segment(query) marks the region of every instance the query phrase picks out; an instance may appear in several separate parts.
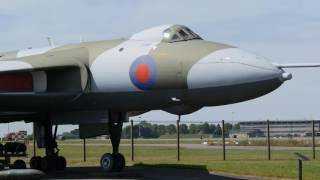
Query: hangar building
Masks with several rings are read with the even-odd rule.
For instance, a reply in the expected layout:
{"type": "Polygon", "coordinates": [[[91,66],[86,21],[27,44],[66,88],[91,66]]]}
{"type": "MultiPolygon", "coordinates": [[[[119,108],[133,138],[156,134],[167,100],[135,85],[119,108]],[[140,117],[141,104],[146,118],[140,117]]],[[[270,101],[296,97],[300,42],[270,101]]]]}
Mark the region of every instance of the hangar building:
{"type": "MultiPolygon", "coordinates": [[[[275,137],[300,136],[311,136],[312,130],[312,121],[310,120],[282,120],[280,121],[270,121],[270,136],[275,137]]],[[[262,137],[267,135],[267,121],[244,121],[239,123],[240,125],[240,130],[241,134],[245,134],[250,137],[262,137]]],[[[320,135],[320,120],[315,120],[315,131],[316,135],[320,135]]]]}

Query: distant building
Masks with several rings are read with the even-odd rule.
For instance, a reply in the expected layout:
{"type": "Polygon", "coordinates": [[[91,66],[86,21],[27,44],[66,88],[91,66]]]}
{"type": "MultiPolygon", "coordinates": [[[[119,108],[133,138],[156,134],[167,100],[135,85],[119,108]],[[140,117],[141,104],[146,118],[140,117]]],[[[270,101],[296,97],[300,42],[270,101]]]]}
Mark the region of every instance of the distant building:
{"type": "MultiPolygon", "coordinates": [[[[310,136],[312,132],[312,121],[308,120],[290,121],[286,121],[280,120],[282,121],[270,121],[270,136],[275,137],[299,136],[310,136]]],[[[247,134],[249,138],[250,137],[263,137],[267,136],[267,122],[265,121],[247,121],[243,122],[240,122],[240,130],[241,134],[247,134]]],[[[320,135],[320,121],[316,119],[315,124],[315,131],[316,135],[320,135]]]]}
{"type": "Polygon", "coordinates": [[[242,133],[239,129],[239,132],[238,130],[236,131],[231,131],[229,134],[229,138],[248,138],[249,136],[247,133],[243,132],[242,133]]]}

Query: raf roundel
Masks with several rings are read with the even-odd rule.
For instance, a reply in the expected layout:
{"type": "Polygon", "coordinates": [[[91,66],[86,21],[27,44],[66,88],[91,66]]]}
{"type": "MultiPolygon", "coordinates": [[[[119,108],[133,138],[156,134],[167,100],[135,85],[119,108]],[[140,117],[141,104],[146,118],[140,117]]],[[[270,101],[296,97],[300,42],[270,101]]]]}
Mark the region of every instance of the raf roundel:
{"type": "Polygon", "coordinates": [[[142,90],[147,90],[151,89],[154,85],[156,80],[156,66],[154,61],[152,57],[148,55],[144,55],[137,58],[132,64],[130,68],[130,73],[129,71],[130,78],[133,84],[138,88],[142,90]]]}

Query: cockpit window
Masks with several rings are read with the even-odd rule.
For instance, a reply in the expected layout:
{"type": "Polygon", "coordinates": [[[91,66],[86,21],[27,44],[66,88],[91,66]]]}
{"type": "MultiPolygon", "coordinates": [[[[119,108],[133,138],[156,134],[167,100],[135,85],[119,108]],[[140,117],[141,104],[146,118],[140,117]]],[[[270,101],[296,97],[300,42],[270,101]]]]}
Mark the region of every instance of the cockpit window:
{"type": "Polygon", "coordinates": [[[184,41],[198,39],[202,39],[201,37],[188,28],[184,26],[179,25],[175,25],[167,29],[163,32],[163,38],[162,42],[166,42],[170,43],[175,42],[184,41]]]}
{"type": "Polygon", "coordinates": [[[175,33],[172,37],[172,40],[175,41],[179,39],[179,36],[176,34],[175,33]]]}
{"type": "Polygon", "coordinates": [[[179,33],[183,38],[184,40],[188,40],[189,39],[189,35],[181,29],[180,31],[179,29],[179,33]]]}
{"type": "Polygon", "coordinates": [[[188,34],[191,34],[198,39],[201,39],[201,37],[197,34],[192,31],[188,28],[185,29],[190,33],[188,34]]]}

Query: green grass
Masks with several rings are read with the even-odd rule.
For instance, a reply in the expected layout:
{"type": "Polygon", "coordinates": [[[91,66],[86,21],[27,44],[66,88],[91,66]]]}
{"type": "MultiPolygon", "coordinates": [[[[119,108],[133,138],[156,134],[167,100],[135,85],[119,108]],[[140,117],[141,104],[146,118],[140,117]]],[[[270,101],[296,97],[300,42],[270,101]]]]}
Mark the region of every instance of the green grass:
{"type": "MultiPolygon", "coordinates": [[[[283,178],[292,178],[296,179],[298,175],[297,172],[297,162],[294,160],[274,160],[272,161],[227,161],[225,162],[219,161],[212,163],[207,163],[207,170],[215,172],[222,172],[236,174],[250,175],[266,177],[283,178]]],[[[304,175],[303,179],[309,179],[311,180],[318,179],[320,174],[319,171],[320,165],[319,161],[310,161],[308,162],[304,162],[304,175]]]]}
{"type": "MultiPolygon", "coordinates": [[[[297,178],[297,161],[293,153],[293,151],[285,150],[272,151],[272,160],[267,162],[267,154],[265,150],[227,150],[226,156],[227,160],[222,162],[222,150],[192,149],[181,149],[181,161],[177,162],[176,149],[173,147],[141,147],[135,146],[135,162],[131,161],[131,147],[121,147],[120,151],[123,153],[127,160],[127,165],[141,164],[156,166],[164,166],[179,167],[187,165],[191,165],[191,167],[204,166],[211,172],[216,172],[241,175],[281,178],[297,178]]],[[[111,152],[111,147],[106,145],[96,146],[92,144],[97,142],[95,141],[88,140],[87,144],[87,162],[83,162],[83,153],[82,146],[74,146],[75,141],[64,141],[64,145],[60,147],[62,155],[66,157],[69,166],[90,166],[94,165],[98,166],[100,157],[104,153],[111,152]]],[[[308,161],[304,162],[304,179],[316,179],[320,177],[320,160],[314,161],[308,161]]],[[[299,152],[311,158],[311,151],[299,151],[299,152]]],[[[31,145],[28,150],[29,157],[31,157],[33,149],[31,145]]],[[[45,151],[41,150],[37,150],[38,154],[43,155],[45,151]]],[[[105,140],[98,140],[102,144],[108,142],[105,140]]],[[[316,155],[320,158],[320,154],[318,151],[316,155]]],[[[81,141],[76,142],[80,143],[81,141]]]]}
{"type": "MultiPolygon", "coordinates": [[[[271,145],[274,146],[303,147],[312,147],[312,141],[310,137],[296,137],[298,138],[293,138],[271,139],[271,145]]],[[[182,134],[180,137],[181,144],[200,144],[206,140],[210,145],[222,145],[222,138],[208,138],[208,135],[203,135],[203,139],[199,139],[201,135],[196,135],[182,134]]],[[[226,145],[238,146],[266,146],[266,138],[249,138],[251,139],[243,138],[236,138],[238,139],[230,138],[226,138],[226,145]]],[[[176,144],[176,135],[165,135],[158,139],[144,139],[140,138],[134,139],[135,144],[176,144]]],[[[88,139],[86,144],[101,144],[110,143],[110,139],[88,139]]],[[[77,140],[70,140],[58,141],[58,143],[66,144],[80,144],[84,141],[76,139],[77,140]]],[[[130,144],[132,140],[128,139],[121,139],[122,144],[130,144]]],[[[320,147],[320,141],[317,136],[316,141],[316,146],[320,147]]]]}
{"type": "MultiPolygon", "coordinates": [[[[134,143],[137,144],[176,144],[177,140],[175,139],[134,139],[134,143]]],[[[200,144],[205,141],[197,138],[189,138],[187,139],[180,139],[180,141],[183,145],[183,143],[188,144],[200,144]]],[[[102,144],[109,143],[110,145],[110,140],[108,139],[89,139],[85,142],[88,144],[102,144]]],[[[63,144],[82,144],[83,142],[83,140],[67,140],[61,141],[61,140],[57,142],[63,144]]],[[[122,139],[121,142],[123,144],[130,144],[132,140],[128,139],[122,139]]]]}

